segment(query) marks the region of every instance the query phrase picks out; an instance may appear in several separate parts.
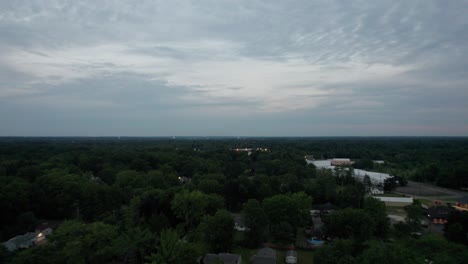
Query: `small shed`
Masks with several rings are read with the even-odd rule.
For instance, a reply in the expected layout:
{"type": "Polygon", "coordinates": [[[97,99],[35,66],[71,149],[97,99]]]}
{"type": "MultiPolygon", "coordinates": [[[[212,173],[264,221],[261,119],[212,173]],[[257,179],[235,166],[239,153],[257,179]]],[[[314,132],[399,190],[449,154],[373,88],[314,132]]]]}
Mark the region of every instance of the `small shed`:
{"type": "Polygon", "coordinates": [[[38,233],[29,232],[23,235],[19,235],[3,243],[3,244],[7,250],[11,252],[15,251],[19,249],[23,249],[28,248],[34,246],[37,234],[38,233]]]}
{"type": "Polygon", "coordinates": [[[237,213],[231,213],[231,215],[234,221],[234,229],[238,231],[246,231],[250,229],[246,226],[244,215],[237,213]]]}
{"type": "Polygon", "coordinates": [[[254,264],[276,264],[276,251],[268,247],[265,247],[261,249],[251,258],[251,263],[254,264]]]}
{"type": "Polygon", "coordinates": [[[285,262],[288,264],[296,264],[297,262],[297,252],[293,250],[288,250],[286,253],[285,262]]]}
{"type": "Polygon", "coordinates": [[[240,264],[242,263],[242,259],[240,255],[235,254],[225,253],[213,254],[209,253],[208,252],[203,259],[203,264],[215,264],[219,263],[228,264],[240,264]]]}
{"type": "Polygon", "coordinates": [[[332,212],[338,208],[338,207],[328,202],[328,203],[317,205],[312,205],[312,210],[310,211],[311,215],[317,216],[320,214],[324,213],[328,213],[332,212]]]}

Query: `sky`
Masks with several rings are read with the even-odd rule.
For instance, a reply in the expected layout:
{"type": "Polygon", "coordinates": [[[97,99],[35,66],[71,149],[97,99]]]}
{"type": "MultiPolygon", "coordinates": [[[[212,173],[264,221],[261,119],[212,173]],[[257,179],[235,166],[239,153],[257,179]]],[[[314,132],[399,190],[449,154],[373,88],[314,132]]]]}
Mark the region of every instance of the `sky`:
{"type": "Polygon", "coordinates": [[[62,1],[0,0],[0,136],[468,136],[468,1],[459,0],[449,1],[347,1],[289,1],[221,0],[167,1],[145,0],[134,1],[78,0],[62,1]]]}

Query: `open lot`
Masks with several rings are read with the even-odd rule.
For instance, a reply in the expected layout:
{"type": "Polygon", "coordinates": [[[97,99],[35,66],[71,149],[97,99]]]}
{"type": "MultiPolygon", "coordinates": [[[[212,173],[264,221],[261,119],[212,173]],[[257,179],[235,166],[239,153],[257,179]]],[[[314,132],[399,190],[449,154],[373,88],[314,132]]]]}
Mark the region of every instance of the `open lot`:
{"type": "Polygon", "coordinates": [[[467,193],[460,191],[445,188],[432,185],[431,184],[409,181],[407,186],[399,187],[395,190],[395,193],[403,194],[412,196],[416,199],[420,199],[427,200],[431,202],[436,200],[440,200],[447,203],[454,203],[456,200],[464,195],[467,195],[467,193]]]}

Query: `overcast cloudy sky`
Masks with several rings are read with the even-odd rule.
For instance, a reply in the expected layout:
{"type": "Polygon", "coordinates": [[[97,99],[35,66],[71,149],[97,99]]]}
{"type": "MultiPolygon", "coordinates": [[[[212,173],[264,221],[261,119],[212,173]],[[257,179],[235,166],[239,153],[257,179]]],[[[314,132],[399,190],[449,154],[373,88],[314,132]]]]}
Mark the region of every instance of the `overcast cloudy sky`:
{"type": "Polygon", "coordinates": [[[346,1],[238,1],[200,1],[100,1],[2,1],[0,5],[0,136],[160,136],[203,135],[226,136],[318,136],[444,135],[468,136],[468,1],[346,1]]]}

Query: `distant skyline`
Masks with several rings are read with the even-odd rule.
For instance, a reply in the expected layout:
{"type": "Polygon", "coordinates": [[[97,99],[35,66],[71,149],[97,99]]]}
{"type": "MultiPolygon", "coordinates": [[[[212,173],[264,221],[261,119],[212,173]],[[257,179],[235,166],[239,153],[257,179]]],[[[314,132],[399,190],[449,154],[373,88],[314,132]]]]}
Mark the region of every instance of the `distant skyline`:
{"type": "Polygon", "coordinates": [[[238,1],[152,1],[29,1],[0,1],[0,136],[349,136],[468,136],[468,1],[238,1]]]}

